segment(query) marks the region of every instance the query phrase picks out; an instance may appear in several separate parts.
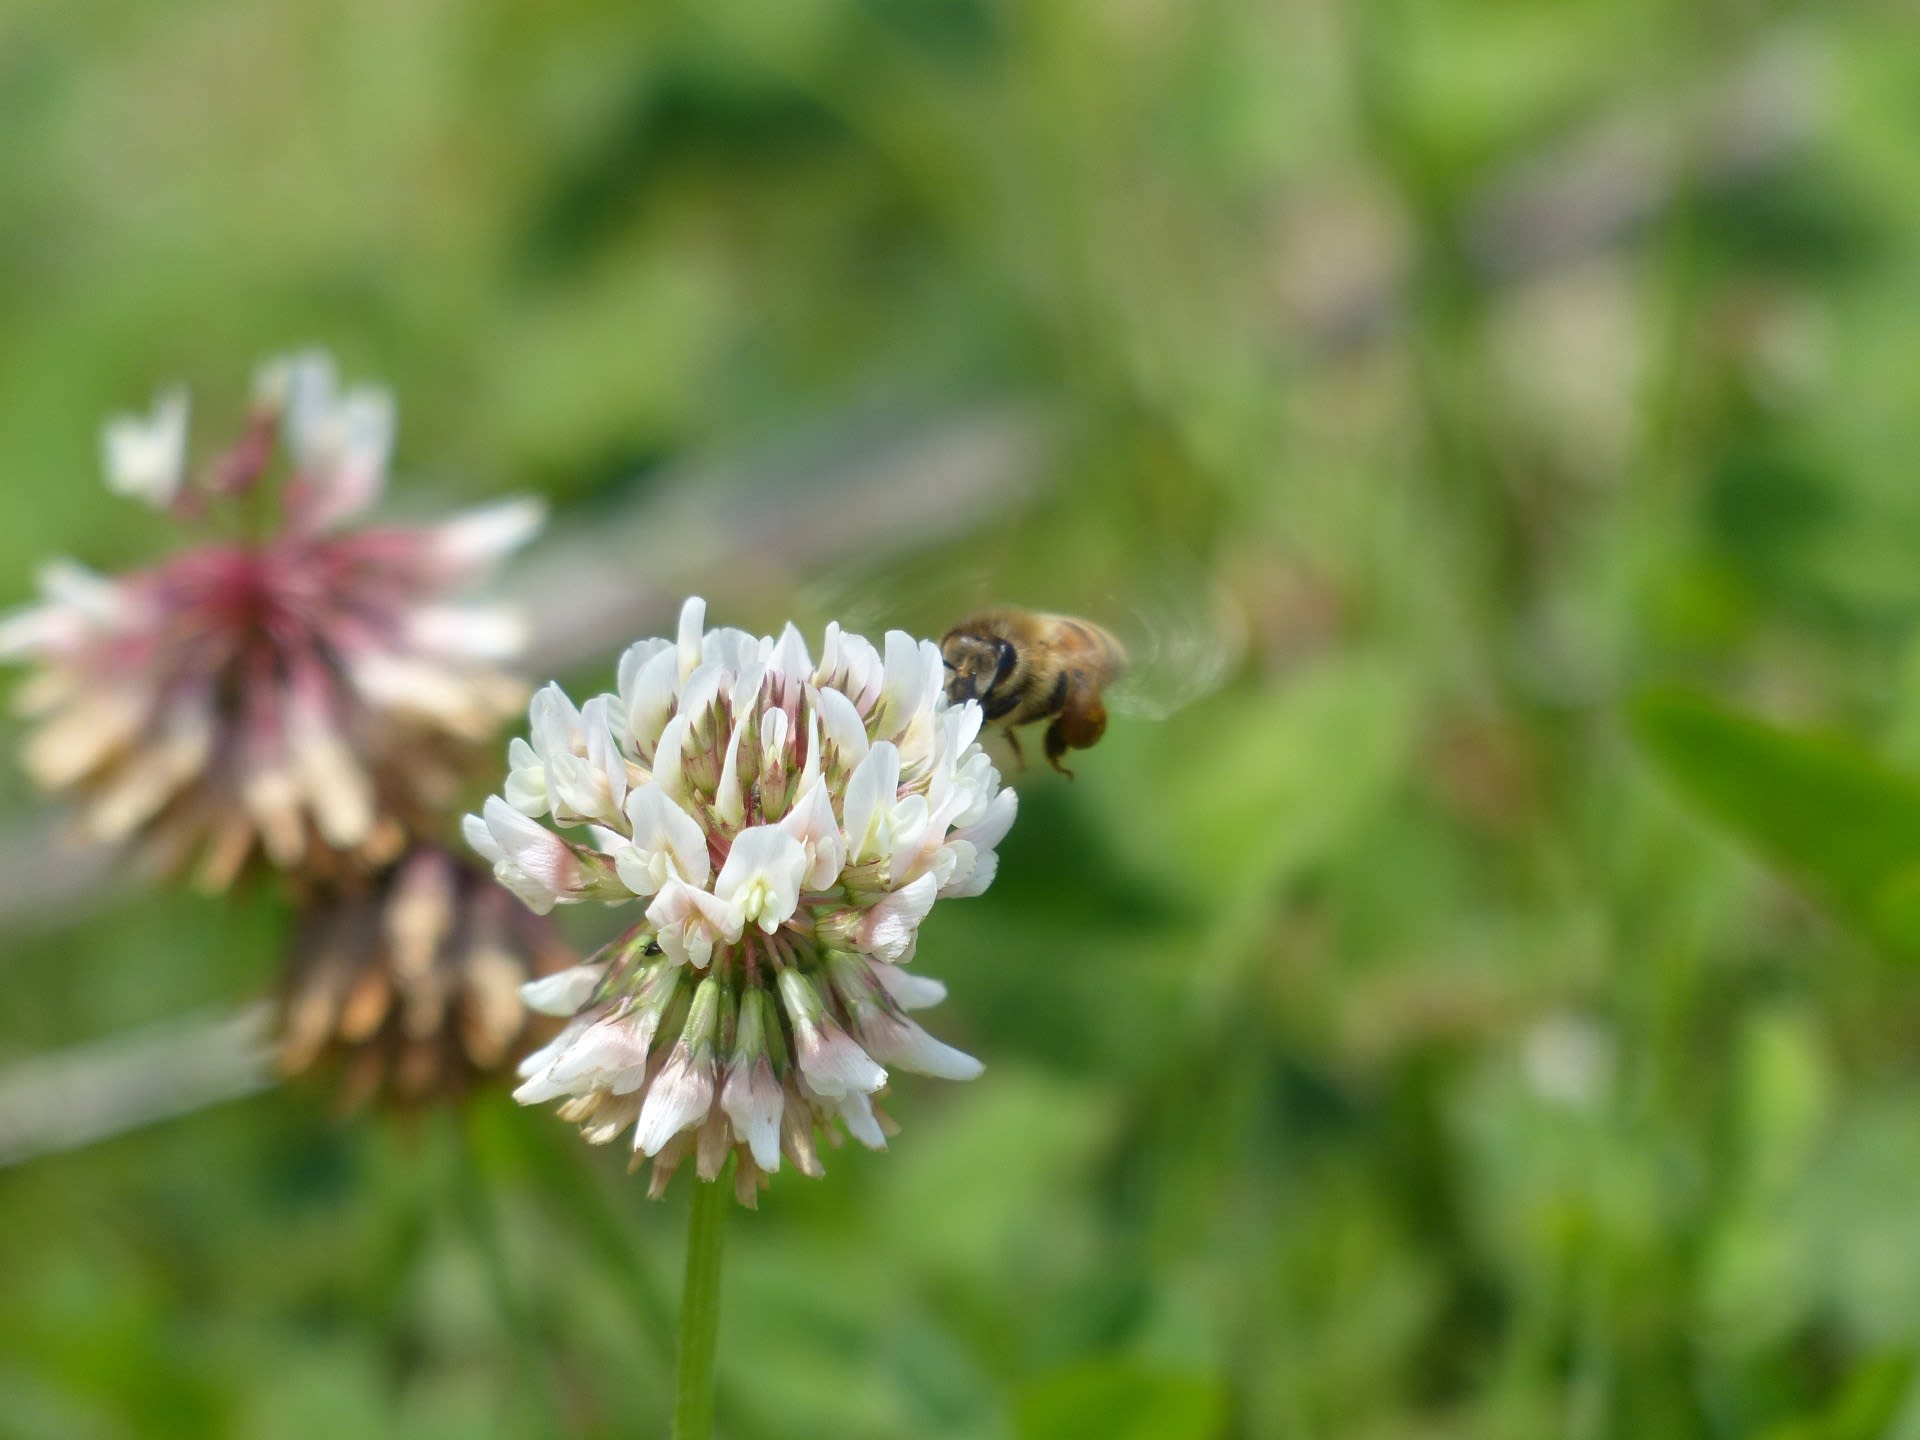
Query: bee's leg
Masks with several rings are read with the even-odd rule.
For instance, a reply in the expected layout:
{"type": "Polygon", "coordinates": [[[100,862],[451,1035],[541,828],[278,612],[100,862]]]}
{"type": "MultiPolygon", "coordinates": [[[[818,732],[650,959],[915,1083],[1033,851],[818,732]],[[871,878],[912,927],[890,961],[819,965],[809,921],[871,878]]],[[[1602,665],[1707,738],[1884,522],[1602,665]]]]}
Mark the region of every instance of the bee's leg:
{"type": "Polygon", "coordinates": [[[1103,703],[1096,694],[1077,693],[1069,698],[1045,733],[1045,746],[1047,757],[1055,769],[1071,778],[1073,773],[1060,762],[1067,750],[1089,748],[1101,738],[1106,727],[1107,714],[1103,703]]]}
{"type": "Polygon", "coordinates": [[[1027,765],[1018,735],[1011,727],[1007,727],[1002,732],[1015,759],[1022,772],[1026,769],[1027,765]]]}

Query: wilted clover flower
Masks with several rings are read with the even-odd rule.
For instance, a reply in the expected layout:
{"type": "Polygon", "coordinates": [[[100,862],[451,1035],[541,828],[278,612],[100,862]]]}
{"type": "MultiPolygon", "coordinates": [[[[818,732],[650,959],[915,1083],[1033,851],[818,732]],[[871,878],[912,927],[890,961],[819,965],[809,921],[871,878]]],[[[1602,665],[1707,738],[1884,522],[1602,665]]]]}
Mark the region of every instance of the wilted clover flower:
{"type": "Polygon", "coordinates": [[[194,543],[153,568],[111,578],[62,562],[42,574],[43,601],[0,621],[0,657],[34,664],[19,703],[38,722],[25,750],[26,769],[42,788],[80,796],[84,832],[100,841],[136,840],[164,872],[197,866],[208,888],[223,888],[255,857],[312,874],[382,864],[399,854],[411,834],[435,832],[477,750],[520,705],[525,690],[497,667],[524,643],[518,617],[497,607],[451,603],[451,593],[481,579],[540,526],[537,504],[511,501],[428,526],[341,529],[383,493],[394,426],[392,398],[382,389],[340,389],[327,357],[308,353],[264,368],[242,436],[188,483],[186,398],[177,391],[161,398],[151,417],[114,420],[102,437],[109,488],[169,512],[193,529],[194,543]]]}
{"type": "Polygon", "coordinates": [[[283,1074],[297,1075],[327,1061],[344,1068],[344,1103],[350,1106],[379,1096],[403,1106],[456,1096],[487,1075],[504,1070],[528,1048],[541,1021],[522,1004],[521,985],[574,964],[576,957],[547,919],[530,914],[474,863],[433,846],[415,848],[380,873],[321,884],[304,898],[297,940],[281,984],[279,1062],[283,1074]]]}
{"type": "Polygon", "coordinates": [[[466,822],[469,842],[495,864],[495,875],[538,912],[568,900],[644,901],[646,918],[597,959],[526,987],[529,1006],[570,1020],[560,1036],[521,1063],[523,1104],[568,1097],[559,1112],[599,1144],[632,1127],[636,1160],[652,1157],[654,1195],[689,1153],[706,1181],[737,1151],[736,1193],[748,1204],[785,1156],[807,1175],[820,1175],[815,1129],[837,1142],[839,1124],[868,1147],[884,1148],[888,1123],[871,1103],[892,1067],[959,1080],[979,1074],[979,1062],[929,1036],[906,1013],[939,1002],[943,986],[907,972],[920,924],[938,897],[979,894],[990,882],[1017,802],[975,740],[983,717],[977,704],[948,705],[938,647],[891,631],[882,656],[868,641],[830,625],[817,666],[791,625],[777,640],[724,628],[703,633],[704,601],[684,606],[677,640],[642,640],[620,660],[618,690],[576,708],[556,686],[535,695],[530,740],[513,741],[506,789],[466,822]],[[569,841],[536,820],[542,816],[585,837],[569,841]]]}

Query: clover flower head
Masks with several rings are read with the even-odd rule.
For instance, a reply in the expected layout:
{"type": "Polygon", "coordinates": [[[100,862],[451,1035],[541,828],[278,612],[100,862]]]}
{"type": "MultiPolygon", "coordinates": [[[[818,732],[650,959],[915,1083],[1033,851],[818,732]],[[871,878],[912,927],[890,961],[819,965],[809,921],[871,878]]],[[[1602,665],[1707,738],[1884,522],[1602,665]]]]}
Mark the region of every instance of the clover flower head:
{"type": "Polygon", "coordinates": [[[526,912],[475,863],[437,846],[418,846],[373,876],[352,875],[312,886],[302,898],[298,935],[284,972],[279,1003],[278,1060],[282,1073],[293,1077],[328,1064],[340,1071],[344,1109],[374,1100],[405,1107],[459,1097],[479,1081],[508,1069],[551,1024],[526,1009],[519,990],[532,979],[562,970],[578,960],[549,919],[526,912]]]}
{"type": "Polygon", "coordinates": [[[257,858],[302,874],[381,865],[398,855],[416,832],[435,830],[475,752],[523,702],[525,690],[500,668],[524,643],[521,617],[502,607],[454,601],[536,531],[543,515],[535,503],[512,501],[425,526],[350,526],[384,491],[395,421],[390,395],[372,387],[341,388],[325,355],[304,353],[264,367],[240,438],[190,477],[185,393],[163,394],[151,415],[110,421],[102,445],[109,488],[174,516],[193,538],[152,568],[110,578],[61,561],[42,572],[42,600],[0,619],[0,658],[32,665],[19,702],[36,723],[24,753],[28,772],[42,788],[79,797],[83,830],[96,841],[135,841],[164,872],[197,866],[202,884],[219,890],[257,858]]]}
{"type": "Polygon", "coordinates": [[[521,1102],[563,1101],[559,1112],[599,1144],[631,1130],[636,1165],[650,1158],[655,1195],[687,1156],[708,1181],[737,1153],[736,1190],[748,1205],[784,1159],[808,1175],[822,1174],[815,1135],[837,1142],[842,1127],[870,1148],[883,1148],[891,1123],[872,1103],[893,1067],[953,1079],[973,1078],[980,1063],[929,1036],[908,1013],[941,1000],[945,988],[908,971],[920,925],[938,898],[979,894],[990,882],[1017,802],[977,743],[980,707],[947,703],[938,647],[892,631],[881,648],[830,625],[817,663],[791,625],[777,638],[704,627],[705,603],[693,598],[682,609],[677,638],[639,641],[620,660],[617,690],[577,705],[553,685],[532,698],[529,737],[512,741],[505,789],[465,822],[469,843],[494,864],[496,876],[536,912],[583,900],[643,903],[644,919],[592,961],[527,986],[529,1005],[569,1021],[557,1038],[522,1062],[521,1102]]]}

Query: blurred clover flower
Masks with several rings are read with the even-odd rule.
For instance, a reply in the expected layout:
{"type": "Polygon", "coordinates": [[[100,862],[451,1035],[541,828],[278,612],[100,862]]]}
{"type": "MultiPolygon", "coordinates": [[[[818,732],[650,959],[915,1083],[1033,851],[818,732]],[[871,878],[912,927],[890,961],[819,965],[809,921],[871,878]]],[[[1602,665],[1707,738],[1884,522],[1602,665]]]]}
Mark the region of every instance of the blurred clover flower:
{"type": "Polygon", "coordinates": [[[256,857],[309,878],[389,864],[412,839],[437,832],[480,748],[523,701],[525,690],[498,667],[524,644],[520,619],[500,607],[453,603],[451,593],[482,579],[541,525],[539,504],[513,500],[430,525],[345,528],[383,493],[394,429],[394,403],[384,389],[340,387],[327,357],[311,352],[275,362],[261,370],[243,434],[189,482],[185,394],[163,394],[151,415],[113,420],[102,435],[108,487],[188,523],[195,542],[154,568],[110,578],[62,561],[42,573],[43,601],[0,620],[0,658],[34,665],[19,702],[37,724],[24,752],[27,770],[42,788],[80,797],[84,832],[97,841],[134,841],[165,874],[197,866],[202,885],[222,890],[256,857]]]}
{"type": "Polygon", "coordinates": [[[570,1021],[557,1038],[522,1062],[522,1104],[567,1097],[559,1113],[599,1144],[632,1127],[636,1164],[650,1156],[655,1196],[689,1153],[702,1180],[716,1180],[730,1152],[737,1152],[736,1195],[749,1206],[784,1156],[805,1174],[821,1175],[815,1129],[838,1144],[839,1124],[868,1147],[882,1149],[891,1123],[871,1103],[893,1067],[958,1080],[981,1073],[978,1061],[930,1037],[906,1013],[939,1002],[943,986],[903,970],[936,897],[980,894],[990,882],[1017,801],[979,746],[980,707],[947,703],[938,647],[896,631],[886,635],[884,657],[865,639],[829,626],[817,666],[793,626],[775,640],[725,628],[703,632],[705,603],[693,598],[682,609],[677,640],[647,639],[629,648],[618,666],[618,690],[576,706],[554,685],[531,702],[531,740],[512,741],[505,792],[465,822],[470,845],[495,864],[495,875],[537,912],[572,901],[645,901],[645,919],[594,960],[527,986],[527,1004],[570,1021]],[[575,842],[536,822],[584,830],[575,842]]]}
{"type": "Polygon", "coordinates": [[[526,1053],[541,1022],[522,1003],[520,987],[533,977],[561,970],[576,961],[551,924],[519,907],[482,868],[437,846],[422,846],[371,878],[330,885],[307,905],[282,983],[279,1066],[290,1077],[329,1060],[344,1070],[342,1105],[349,1108],[379,1096],[405,1106],[454,1097],[526,1053]]]}

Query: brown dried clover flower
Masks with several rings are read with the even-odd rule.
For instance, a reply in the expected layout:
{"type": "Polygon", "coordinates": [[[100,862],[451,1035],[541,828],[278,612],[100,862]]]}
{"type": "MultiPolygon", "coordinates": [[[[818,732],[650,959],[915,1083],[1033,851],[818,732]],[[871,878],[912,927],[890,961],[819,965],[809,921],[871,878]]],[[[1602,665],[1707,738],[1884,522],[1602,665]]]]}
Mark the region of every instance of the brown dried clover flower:
{"type": "Polygon", "coordinates": [[[511,1066],[551,1025],[524,1007],[519,987],[577,962],[551,921],[527,912],[480,867],[437,847],[421,847],[372,877],[321,883],[305,897],[296,940],[283,971],[279,1009],[279,1069],[289,1078],[329,1066],[341,1070],[341,1106],[351,1109],[375,1100],[404,1107],[458,1098],[480,1081],[511,1066]]]}

